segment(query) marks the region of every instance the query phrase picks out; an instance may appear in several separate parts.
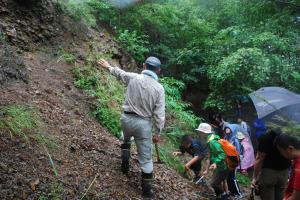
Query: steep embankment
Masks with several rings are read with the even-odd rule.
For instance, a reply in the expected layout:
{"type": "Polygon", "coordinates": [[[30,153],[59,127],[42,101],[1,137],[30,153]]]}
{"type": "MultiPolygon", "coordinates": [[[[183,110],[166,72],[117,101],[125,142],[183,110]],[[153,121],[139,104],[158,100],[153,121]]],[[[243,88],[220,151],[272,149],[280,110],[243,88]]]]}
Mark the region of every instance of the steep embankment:
{"type": "MultiPolygon", "coordinates": [[[[140,199],[140,172],[136,156],[133,155],[131,172],[126,176],[119,171],[120,161],[120,143],[89,114],[90,106],[93,100],[89,98],[81,91],[75,88],[73,76],[71,72],[73,66],[64,61],[60,52],[64,49],[73,52],[77,63],[84,63],[88,56],[90,44],[95,44],[97,50],[100,55],[110,52],[110,56],[117,59],[116,63],[128,66],[134,66],[133,61],[118,49],[117,45],[105,30],[96,31],[88,28],[83,24],[74,22],[56,11],[55,6],[48,0],[37,1],[32,7],[20,6],[11,0],[0,0],[0,28],[1,32],[0,71],[0,106],[20,105],[35,111],[41,116],[43,135],[50,136],[55,139],[57,147],[49,149],[35,141],[25,142],[19,137],[11,137],[8,129],[0,129],[0,199],[80,199],[88,189],[85,199],[140,199]],[[54,175],[47,152],[52,156],[58,175],[54,175]]],[[[194,187],[191,183],[179,176],[175,171],[164,166],[155,164],[155,180],[154,188],[157,194],[155,199],[199,199],[199,188],[194,187]]]]}

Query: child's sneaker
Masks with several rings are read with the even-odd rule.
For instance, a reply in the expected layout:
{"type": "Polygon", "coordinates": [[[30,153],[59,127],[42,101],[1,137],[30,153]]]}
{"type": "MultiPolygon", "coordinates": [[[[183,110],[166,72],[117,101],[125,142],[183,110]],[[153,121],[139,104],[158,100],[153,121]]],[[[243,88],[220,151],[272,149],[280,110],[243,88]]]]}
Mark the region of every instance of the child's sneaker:
{"type": "Polygon", "coordinates": [[[230,195],[230,193],[223,192],[222,196],[221,194],[222,199],[226,200],[229,199],[230,195]]]}
{"type": "Polygon", "coordinates": [[[227,195],[222,195],[224,194],[217,196],[218,197],[210,198],[210,200],[228,200],[229,199],[227,195]]]}
{"type": "Polygon", "coordinates": [[[225,193],[226,194],[222,194],[220,199],[223,200],[228,200],[229,199],[229,195],[225,193]]]}
{"type": "Polygon", "coordinates": [[[240,195],[234,195],[233,198],[235,200],[243,199],[244,196],[242,194],[240,195]]]}

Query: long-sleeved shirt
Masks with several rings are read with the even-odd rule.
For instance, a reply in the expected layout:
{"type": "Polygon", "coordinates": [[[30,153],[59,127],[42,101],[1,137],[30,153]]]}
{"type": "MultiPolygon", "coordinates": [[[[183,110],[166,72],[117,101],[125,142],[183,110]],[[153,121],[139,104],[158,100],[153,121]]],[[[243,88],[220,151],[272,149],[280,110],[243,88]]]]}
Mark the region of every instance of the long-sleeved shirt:
{"type": "Polygon", "coordinates": [[[197,157],[201,157],[201,159],[205,158],[208,153],[208,151],[207,146],[200,141],[201,140],[193,139],[189,148],[185,148],[182,144],[180,147],[180,149],[181,153],[185,153],[185,152],[189,153],[192,157],[199,156],[197,157]]]}
{"type": "Polygon", "coordinates": [[[126,72],[118,67],[110,67],[109,69],[111,73],[123,82],[127,87],[126,95],[125,100],[123,107],[124,111],[136,113],[139,116],[146,118],[151,118],[154,122],[155,133],[160,134],[164,126],[165,120],[165,92],[163,86],[156,80],[152,77],[148,75],[144,74],[139,74],[130,72],[126,72]]]}
{"type": "Polygon", "coordinates": [[[226,155],[221,145],[218,140],[221,138],[218,135],[214,134],[209,134],[207,138],[207,143],[210,153],[210,159],[211,163],[213,163],[217,165],[217,171],[222,171],[227,170],[226,157],[226,155]]]}

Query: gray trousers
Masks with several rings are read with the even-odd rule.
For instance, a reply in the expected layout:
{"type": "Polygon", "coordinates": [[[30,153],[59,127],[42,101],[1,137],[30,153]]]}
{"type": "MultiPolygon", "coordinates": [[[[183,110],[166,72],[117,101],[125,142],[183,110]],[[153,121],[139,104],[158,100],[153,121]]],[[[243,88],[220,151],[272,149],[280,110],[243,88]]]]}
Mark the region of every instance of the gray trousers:
{"type": "Polygon", "coordinates": [[[284,195],[284,190],[287,184],[288,176],[288,170],[275,170],[263,168],[261,173],[260,176],[259,181],[260,195],[262,200],[282,200],[284,195]]]}
{"type": "Polygon", "coordinates": [[[137,147],[138,156],[138,160],[140,164],[141,168],[144,173],[152,173],[153,169],[152,154],[152,122],[150,118],[143,118],[133,114],[122,114],[121,119],[121,126],[124,136],[124,143],[126,144],[130,144],[131,142],[131,137],[133,137],[137,147]]]}

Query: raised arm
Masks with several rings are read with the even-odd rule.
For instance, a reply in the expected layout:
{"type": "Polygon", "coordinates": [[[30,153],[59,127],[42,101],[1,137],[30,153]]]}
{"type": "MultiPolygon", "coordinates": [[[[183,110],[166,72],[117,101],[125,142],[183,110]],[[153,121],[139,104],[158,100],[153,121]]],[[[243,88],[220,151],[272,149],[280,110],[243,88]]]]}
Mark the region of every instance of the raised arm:
{"type": "Polygon", "coordinates": [[[112,67],[106,60],[102,59],[98,61],[97,64],[103,68],[108,69],[112,75],[116,76],[119,79],[125,84],[128,85],[131,79],[139,75],[136,73],[129,72],[125,72],[125,71],[117,67],[112,67]]]}

